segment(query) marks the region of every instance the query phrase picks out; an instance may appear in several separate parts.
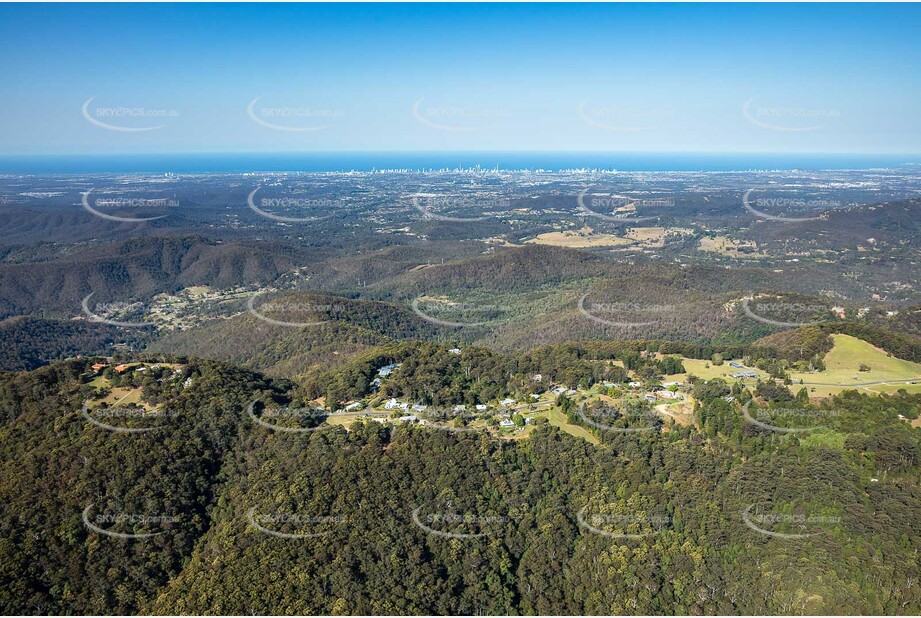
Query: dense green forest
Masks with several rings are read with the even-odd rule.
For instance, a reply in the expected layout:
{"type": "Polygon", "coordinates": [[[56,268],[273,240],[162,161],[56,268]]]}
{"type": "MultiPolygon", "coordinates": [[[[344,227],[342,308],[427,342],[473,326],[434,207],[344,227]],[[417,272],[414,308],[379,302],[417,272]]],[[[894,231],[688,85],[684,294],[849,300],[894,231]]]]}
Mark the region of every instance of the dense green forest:
{"type": "MultiPolygon", "coordinates": [[[[66,361],[29,372],[0,375],[2,467],[0,494],[0,605],[4,613],[458,614],[734,614],[784,613],[917,614],[921,609],[916,515],[921,508],[919,431],[898,417],[917,418],[921,395],[866,396],[851,391],[812,408],[824,428],[809,433],[778,433],[747,423],[743,411],[763,420],[787,396],[746,390],[714,380],[694,384],[696,425],[631,433],[592,428],[602,440],[597,447],[542,423],[527,441],[506,441],[475,432],[455,433],[414,426],[385,427],[372,422],[300,433],[275,432],[252,422],[244,410],[253,399],[284,401],[300,396],[295,385],[215,362],[170,357],[182,367],[110,375],[114,385],[142,387],[145,400],[166,409],[152,432],[122,434],[91,425],[80,408],[95,393],[88,361],[66,361]]],[[[408,387],[454,374],[434,346],[399,344],[408,387]]],[[[450,355],[484,369],[505,360],[482,350],[476,359],[450,355]]],[[[472,375],[462,388],[499,389],[505,387],[472,375]]],[[[540,355],[522,369],[553,370],[554,359],[540,355]]]]}

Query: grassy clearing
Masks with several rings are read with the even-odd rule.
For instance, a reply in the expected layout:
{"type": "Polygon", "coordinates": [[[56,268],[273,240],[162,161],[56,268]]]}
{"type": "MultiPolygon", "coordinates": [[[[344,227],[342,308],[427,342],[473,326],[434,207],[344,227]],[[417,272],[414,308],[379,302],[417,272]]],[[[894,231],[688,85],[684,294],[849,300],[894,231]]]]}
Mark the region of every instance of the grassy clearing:
{"type": "MultiPolygon", "coordinates": [[[[730,360],[726,360],[722,365],[716,366],[711,361],[698,359],[682,358],[682,363],[686,370],[685,374],[673,374],[662,377],[664,382],[679,382],[684,383],[687,379],[688,375],[694,375],[701,379],[708,380],[716,378],[721,378],[731,383],[737,381],[732,376],[733,374],[749,370],[755,371],[762,380],[768,379],[768,374],[760,370],[750,367],[743,369],[734,368],[729,365],[730,360]]],[[[754,383],[756,379],[747,379],[745,383],[754,383]]],[[[731,359],[737,362],[742,362],[738,359],[731,359]]]]}
{"type": "Polygon", "coordinates": [[[553,408],[548,411],[539,413],[540,416],[546,416],[550,424],[557,427],[575,437],[584,439],[594,445],[600,444],[600,441],[593,434],[583,427],[569,423],[568,418],[557,408],[553,408]]]}
{"type": "Polygon", "coordinates": [[[608,247],[631,244],[631,240],[608,234],[596,233],[589,227],[584,227],[579,230],[569,230],[543,233],[525,243],[534,244],[576,248],[608,247]]]}

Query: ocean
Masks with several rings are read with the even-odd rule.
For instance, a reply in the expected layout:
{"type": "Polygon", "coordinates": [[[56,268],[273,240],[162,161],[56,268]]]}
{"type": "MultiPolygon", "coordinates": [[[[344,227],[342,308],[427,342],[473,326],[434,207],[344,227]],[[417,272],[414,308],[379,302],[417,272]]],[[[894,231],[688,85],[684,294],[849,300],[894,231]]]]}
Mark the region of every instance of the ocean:
{"type": "Polygon", "coordinates": [[[232,153],[80,155],[48,155],[0,156],[0,173],[25,174],[122,173],[208,173],[366,171],[389,169],[423,170],[465,168],[498,168],[507,170],[540,169],[553,171],[584,168],[627,171],[709,171],[861,169],[918,167],[921,163],[920,155],[800,154],[628,153],[512,152],[326,152],[322,153],[232,153]]]}

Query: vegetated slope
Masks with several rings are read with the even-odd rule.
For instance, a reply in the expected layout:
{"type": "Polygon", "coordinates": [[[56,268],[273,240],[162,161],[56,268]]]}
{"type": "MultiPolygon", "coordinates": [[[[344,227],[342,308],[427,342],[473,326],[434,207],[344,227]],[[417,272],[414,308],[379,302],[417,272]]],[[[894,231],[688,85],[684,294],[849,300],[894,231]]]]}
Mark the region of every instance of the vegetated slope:
{"type": "Polygon", "coordinates": [[[255,310],[267,318],[290,323],[285,325],[274,324],[249,312],[239,314],[229,319],[209,322],[192,329],[170,333],[150,346],[150,351],[190,355],[227,361],[276,376],[294,378],[314,368],[328,368],[346,362],[369,347],[397,340],[431,338],[437,334],[436,328],[409,310],[392,304],[307,293],[291,293],[273,296],[254,305],[255,310]],[[273,305],[286,308],[279,313],[260,308],[273,305]],[[306,326],[295,326],[303,323],[311,324],[306,326]]]}
{"type": "Polygon", "coordinates": [[[900,359],[921,363],[921,337],[867,324],[848,322],[840,323],[825,323],[781,331],[758,340],[755,344],[777,350],[780,356],[789,360],[802,360],[817,356],[822,356],[833,348],[830,334],[845,334],[861,339],[878,347],[900,359]]]}
{"type": "Polygon", "coordinates": [[[276,432],[246,419],[248,401],[282,395],[282,389],[253,374],[214,363],[190,361],[176,378],[143,377],[145,396],[172,411],[159,430],[142,434],[112,433],[89,424],[78,411],[88,392],[85,361],[59,364],[29,373],[0,376],[3,410],[0,500],[0,607],[5,613],[312,614],[636,614],[916,613],[920,610],[916,520],[921,508],[919,435],[895,415],[919,406],[919,396],[866,397],[851,392],[832,401],[834,428],[814,436],[778,435],[747,425],[716,383],[696,387],[702,435],[692,428],[630,434],[603,432],[600,449],[543,425],[525,442],[503,442],[480,435],[411,427],[386,428],[375,423],[300,433],[276,432]],[[762,534],[744,523],[742,515],[751,505],[768,505],[778,513],[822,515],[822,524],[784,526],[788,539],[762,534]],[[89,519],[108,531],[163,532],[143,539],[114,538],[84,525],[83,512],[171,516],[168,520],[89,519]]]}
{"type": "Polygon", "coordinates": [[[34,369],[48,362],[78,355],[88,355],[110,353],[112,344],[143,341],[144,333],[130,332],[109,325],[85,321],[40,319],[21,316],[0,321],[0,370],[9,371],[34,369]]]}
{"type": "Polygon", "coordinates": [[[80,313],[80,301],[91,292],[95,293],[93,302],[108,302],[146,299],[160,292],[171,291],[194,285],[207,285],[218,288],[272,281],[308,258],[285,246],[253,242],[216,242],[197,237],[176,238],[140,238],[92,247],[57,260],[0,265],[0,280],[4,281],[0,295],[0,316],[23,315],[43,311],[50,315],[70,316],[80,313]]]}

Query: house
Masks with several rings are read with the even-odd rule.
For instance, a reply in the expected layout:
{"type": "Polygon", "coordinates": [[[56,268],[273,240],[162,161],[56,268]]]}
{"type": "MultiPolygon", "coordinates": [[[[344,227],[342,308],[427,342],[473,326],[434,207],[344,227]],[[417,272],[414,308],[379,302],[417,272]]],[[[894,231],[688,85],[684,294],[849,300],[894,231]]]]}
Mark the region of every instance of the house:
{"type": "Polygon", "coordinates": [[[400,367],[400,363],[393,363],[380,368],[378,371],[378,376],[382,377],[386,377],[390,375],[393,371],[400,367]]]}
{"type": "Polygon", "coordinates": [[[752,379],[757,378],[757,373],[751,370],[748,370],[732,374],[732,377],[738,379],[752,379]]]}
{"type": "Polygon", "coordinates": [[[532,377],[532,380],[536,382],[541,382],[542,380],[542,374],[538,374],[540,373],[536,374],[535,373],[532,377]]]}
{"type": "Polygon", "coordinates": [[[463,412],[466,410],[466,406],[463,404],[458,404],[453,407],[453,411],[456,412],[463,412]]]}
{"type": "Polygon", "coordinates": [[[657,399],[656,395],[649,393],[643,395],[643,397],[646,401],[653,402],[657,401],[657,399]]]}
{"type": "Polygon", "coordinates": [[[567,389],[566,388],[561,386],[562,387],[557,387],[553,389],[552,388],[552,392],[559,395],[565,393],[567,389]]]}
{"type": "Polygon", "coordinates": [[[728,396],[724,396],[723,399],[728,402],[731,403],[735,401],[735,397],[730,395],[726,395],[728,396]]]}
{"type": "Polygon", "coordinates": [[[105,363],[96,363],[91,366],[91,367],[94,373],[97,373],[106,367],[108,365],[105,363]]]}
{"type": "Polygon", "coordinates": [[[508,419],[504,419],[499,422],[500,427],[507,428],[514,427],[515,425],[516,424],[512,421],[508,419]]]}
{"type": "Polygon", "coordinates": [[[500,401],[500,405],[504,407],[506,407],[514,404],[518,402],[511,398],[507,398],[500,401]]]}
{"type": "Polygon", "coordinates": [[[426,424],[420,419],[414,415],[406,415],[399,417],[399,421],[403,423],[413,423],[426,424]]]}
{"type": "Polygon", "coordinates": [[[187,377],[183,384],[183,388],[187,388],[191,386],[193,381],[192,377],[187,377]]]}
{"type": "Polygon", "coordinates": [[[360,402],[354,402],[350,404],[349,404],[345,407],[345,411],[349,411],[359,409],[363,406],[362,402],[358,401],[360,402]]]}
{"type": "Polygon", "coordinates": [[[452,348],[447,351],[452,354],[459,355],[461,354],[461,350],[458,348],[452,348]]]}
{"type": "Polygon", "coordinates": [[[422,412],[428,409],[426,405],[419,404],[415,404],[412,406],[412,410],[416,412],[422,412]]]}
{"type": "Polygon", "coordinates": [[[655,392],[656,396],[663,399],[680,399],[681,395],[677,393],[667,390],[661,390],[655,392]]]}
{"type": "Polygon", "coordinates": [[[627,384],[631,388],[639,388],[642,386],[642,382],[632,381],[627,384]]]}
{"type": "Polygon", "coordinates": [[[478,411],[485,411],[487,410],[487,406],[482,404],[477,404],[474,408],[478,411]]]}
{"type": "Polygon", "coordinates": [[[682,384],[679,382],[666,382],[662,384],[664,388],[668,388],[674,386],[679,386],[682,384]]]}
{"type": "Polygon", "coordinates": [[[732,368],[739,369],[745,369],[744,365],[738,362],[734,361],[730,361],[729,364],[732,368]]]}
{"type": "Polygon", "coordinates": [[[410,407],[408,403],[398,401],[396,398],[392,398],[386,402],[384,406],[386,410],[395,410],[399,409],[402,410],[406,410],[410,407]]]}
{"type": "Polygon", "coordinates": [[[540,399],[540,395],[538,394],[530,394],[530,398],[534,400],[538,400],[540,399]]]}
{"type": "Polygon", "coordinates": [[[122,373],[128,369],[130,365],[126,364],[119,364],[121,365],[117,365],[114,369],[117,373],[122,373]]]}

